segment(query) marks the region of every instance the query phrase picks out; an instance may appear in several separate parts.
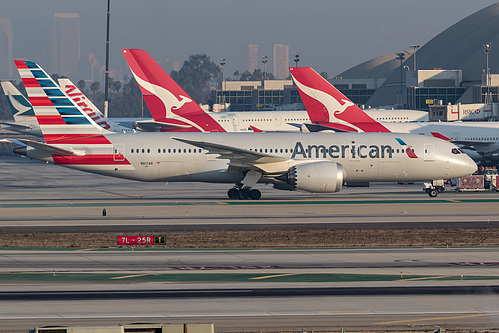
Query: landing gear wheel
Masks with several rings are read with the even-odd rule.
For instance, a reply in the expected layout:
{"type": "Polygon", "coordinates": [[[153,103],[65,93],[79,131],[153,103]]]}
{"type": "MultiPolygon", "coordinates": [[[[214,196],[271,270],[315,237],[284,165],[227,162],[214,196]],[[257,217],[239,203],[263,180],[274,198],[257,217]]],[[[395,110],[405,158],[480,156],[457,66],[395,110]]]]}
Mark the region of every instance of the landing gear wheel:
{"type": "Polygon", "coordinates": [[[438,193],[437,189],[433,188],[431,190],[430,188],[427,192],[430,197],[437,197],[437,196],[439,192],[438,193]]]}
{"type": "Polygon", "coordinates": [[[249,193],[249,198],[253,200],[259,200],[261,197],[261,193],[260,191],[256,189],[252,189],[249,193]]]}
{"type": "Polygon", "coordinates": [[[235,188],[232,188],[228,190],[227,194],[230,200],[231,199],[238,199],[239,197],[239,190],[235,188]]]}
{"type": "Polygon", "coordinates": [[[239,190],[238,197],[239,199],[244,200],[249,198],[250,194],[250,190],[246,188],[242,188],[244,189],[239,190]]]}

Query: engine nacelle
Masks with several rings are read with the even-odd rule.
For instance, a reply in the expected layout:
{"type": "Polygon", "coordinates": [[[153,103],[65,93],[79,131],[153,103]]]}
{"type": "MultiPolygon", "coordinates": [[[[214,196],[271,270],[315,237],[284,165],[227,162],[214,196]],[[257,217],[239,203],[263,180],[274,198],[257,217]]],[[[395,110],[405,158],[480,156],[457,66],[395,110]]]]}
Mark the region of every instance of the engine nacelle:
{"type": "Polygon", "coordinates": [[[290,168],[286,174],[276,178],[283,181],[292,189],[316,193],[331,193],[340,191],[343,183],[343,169],[342,165],[334,162],[324,161],[320,161],[316,162],[312,162],[299,164],[290,168]]]}

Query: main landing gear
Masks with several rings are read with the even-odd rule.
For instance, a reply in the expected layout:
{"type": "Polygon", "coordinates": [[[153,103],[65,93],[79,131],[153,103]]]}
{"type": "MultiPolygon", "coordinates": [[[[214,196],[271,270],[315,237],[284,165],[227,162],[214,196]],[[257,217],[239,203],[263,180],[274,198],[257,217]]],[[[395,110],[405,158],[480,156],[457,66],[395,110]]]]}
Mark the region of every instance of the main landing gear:
{"type": "Polygon", "coordinates": [[[261,192],[258,190],[253,188],[261,177],[262,177],[262,173],[258,171],[254,170],[250,170],[246,172],[244,179],[241,182],[237,184],[227,192],[229,199],[237,199],[244,200],[248,199],[257,200],[261,198],[261,192]]]}
{"type": "Polygon", "coordinates": [[[231,199],[237,199],[244,200],[248,199],[257,200],[261,198],[261,192],[257,189],[250,189],[246,187],[241,187],[236,185],[235,187],[228,190],[227,194],[230,200],[231,199]]]}

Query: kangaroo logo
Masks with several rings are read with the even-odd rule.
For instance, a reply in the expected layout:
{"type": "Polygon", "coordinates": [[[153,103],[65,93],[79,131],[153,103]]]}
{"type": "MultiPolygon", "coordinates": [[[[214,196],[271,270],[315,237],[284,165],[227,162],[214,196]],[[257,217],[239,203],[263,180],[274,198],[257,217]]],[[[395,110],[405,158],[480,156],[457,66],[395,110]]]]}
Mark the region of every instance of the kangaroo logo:
{"type": "Polygon", "coordinates": [[[354,105],[354,103],[348,100],[342,99],[343,105],[336,99],[332,96],[326,93],[316,89],[306,86],[295,79],[295,82],[298,88],[304,93],[310,97],[318,101],[325,106],[325,108],[329,117],[329,122],[337,123],[353,128],[359,132],[363,132],[363,130],[356,126],[348,122],[336,117],[341,114],[349,107],[354,105]]]}
{"type": "Polygon", "coordinates": [[[168,117],[174,116],[173,111],[181,109],[184,105],[184,104],[192,102],[190,98],[180,95],[180,100],[172,93],[166,89],[160,86],[153,84],[142,79],[138,75],[134,75],[139,85],[146,90],[155,95],[161,100],[164,105],[165,109],[165,118],[168,117]]]}

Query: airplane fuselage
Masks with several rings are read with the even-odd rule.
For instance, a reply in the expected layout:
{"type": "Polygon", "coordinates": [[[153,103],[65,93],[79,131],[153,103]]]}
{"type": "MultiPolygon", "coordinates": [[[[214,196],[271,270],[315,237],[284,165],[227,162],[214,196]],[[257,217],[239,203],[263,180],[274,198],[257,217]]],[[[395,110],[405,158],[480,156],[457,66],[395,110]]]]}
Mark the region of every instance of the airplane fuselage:
{"type": "MultiPolygon", "coordinates": [[[[229,159],[220,159],[218,154],[207,154],[207,150],[188,144],[177,141],[172,137],[221,144],[270,156],[277,156],[290,159],[278,168],[282,172],[298,164],[319,161],[327,161],[339,163],[343,168],[345,181],[421,181],[452,178],[474,172],[475,164],[464,154],[453,152],[456,146],[444,141],[430,137],[399,134],[351,133],[197,133],[139,133],[135,134],[115,134],[105,135],[110,144],[94,145],[71,145],[71,149],[85,151],[84,156],[71,156],[45,155],[35,150],[28,150],[28,156],[48,161],[63,166],[110,176],[143,181],[188,181],[236,183],[244,177],[244,166],[229,167],[229,159]]],[[[272,174],[261,178],[260,183],[276,183],[272,174]]],[[[59,145],[67,149],[66,145],[59,145]]]]}

